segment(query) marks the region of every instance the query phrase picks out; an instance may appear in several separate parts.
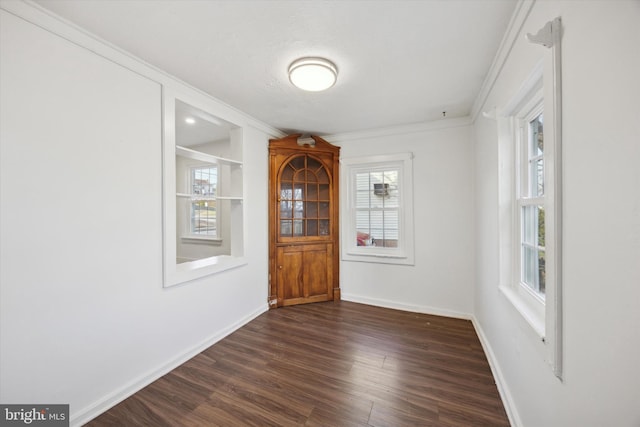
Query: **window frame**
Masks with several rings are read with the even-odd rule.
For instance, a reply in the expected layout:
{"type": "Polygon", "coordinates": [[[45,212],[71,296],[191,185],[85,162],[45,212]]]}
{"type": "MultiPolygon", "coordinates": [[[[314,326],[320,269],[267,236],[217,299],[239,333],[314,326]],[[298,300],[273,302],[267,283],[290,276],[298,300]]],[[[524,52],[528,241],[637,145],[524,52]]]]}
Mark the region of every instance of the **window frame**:
{"type": "Polygon", "coordinates": [[[189,187],[194,196],[191,200],[188,206],[189,211],[187,218],[189,218],[187,232],[183,239],[220,241],[220,230],[221,228],[219,211],[217,203],[218,199],[218,192],[220,188],[219,171],[218,163],[208,163],[210,164],[193,165],[189,166],[189,187]],[[193,190],[195,177],[194,172],[199,169],[212,169],[213,167],[216,171],[216,193],[212,196],[210,196],[212,200],[216,201],[216,205],[215,209],[216,215],[216,230],[215,234],[198,233],[194,231],[193,220],[194,204],[198,201],[193,190]]]}
{"type": "Polygon", "coordinates": [[[393,154],[341,159],[342,176],[347,178],[343,181],[342,198],[343,219],[341,226],[342,260],[347,261],[353,261],[394,264],[414,265],[413,198],[413,188],[412,153],[393,154]],[[358,210],[356,204],[357,189],[356,174],[366,172],[379,172],[385,170],[398,170],[398,243],[397,247],[357,246],[356,214],[358,210]]]}
{"type": "MultiPolygon", "coordinates": [[[[244,250],[248,246],[245,240],[245,206],[243,202],[244,186],[243,172],[244,128],[232,117],[228,117],[227,109],[221,108],[207,97],[190,90],[168,85],[162,85],[162,103],[163,125],[162,158],[163,226],[162,230],[163,252],[163,287],[168,288],[197,280],[207,276],[243,266],[248,263],[244,250]],[[229,254],[216,255],[187,262],[178,263],[176,259],[178,239],[184,242],[193,243],[198,242],[215,243],[200,237],[182,237],[178,236],[176,202],[177,194],[176,155],[207,164],[230,165],[231,169],[227,192],[224,196],[217,194],[215,200],[224,200],[231,203],[231,212],[224,225],[229,231],[229,254]],[[231,158],[223,158],[181,146],[176,139],[176,105],[178,101],[189,105],[205,113],[208,118],[216,118],[231,124],[230,136],[231,158]]],[[[217,238],[215,245],[222,241],[217,238]]],[[[218,192],[223,190],[218,186],[218,192]]],[[[190,228],[185,226],[185,232],[190,228]]]]}
{"type": "MultiPolygon", "coordinates": [[[[549,208],[545,194],[534,198],[530,194],[531,183],[530,178],[529,163],[530,157],[528,153],[530,141],[528,126],[531,120],[544,113],[544,99],[542,87],[542,69],[537,69],[533,77],[537,80],[531,89],[525,93],[520,95],[519,107],[510,117],[512,124],[512,142],[514,146],[514,169],[513,186],[514,190],[513,201],[513,252],[512,256],[513,274],[510,286],[513,293],[512,298],[519,300],[516,304],[518,308],[542,339],[545,334],[545,314],[546,296],[539,293],[523,281],[524,269],[524,256],[523,252],[524,232],[523,207],[528,206],[544,206],[545,212],[549,208]]],[[[545,168],[545,183],[546,181],[546,165],[549,158],[546,148],[543,154],[543,161],[545,168]]]]}

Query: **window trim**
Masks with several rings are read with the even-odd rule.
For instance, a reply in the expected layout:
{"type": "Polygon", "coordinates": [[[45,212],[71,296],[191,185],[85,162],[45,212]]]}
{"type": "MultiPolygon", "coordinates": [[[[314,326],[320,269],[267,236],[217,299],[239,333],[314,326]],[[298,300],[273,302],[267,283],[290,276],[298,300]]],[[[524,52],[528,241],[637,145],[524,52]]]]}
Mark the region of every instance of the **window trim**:
{"type": "Polygon", "coordinates": [[[545,136],[545,243],[546,291],[544,307],[531,305],[514,279],[519,248],[514,244],[514,234],[521,231],[516,221],[517,189],[515,162],[510,167],[500,161],[501,175],[511,183],[501,181],[499,191],[502,199],[500,205],[500,290],[539,335],[544,348],[545,359],[558,379],[562,381],[563,369],[562,234],[562,134],[561,36],[562,30],[561,19],[558,17],[548,23],[534,35],[527,34],[528,41],[548,49],[511,101],[502,110],[502,118],[498,119],[500,140],[500,155],[506,158],[515,156],[513,142],[517,138],[515,117],[520,114],[536,92],[541,91],[544,104],[545,136]],[[506,214],[507,205],[511,206],[511,221],[506,214]]]}
{"type": "Polygon", "coordinates": [[[415,264],[414,254],[413,207],[413,190],[412,153],[393,154],[341,159],[342,176],[347,178],[341,191],[342,199],[341,203],[345,220],[341,222],[341,238],[342,248],[341,252],[343,261],[352,261],[411,265],[415,264]],[[398,214],[399,218],[398,247],[357,246],[356,214],[357,210],[355,205],[356,197],[356,188],[355,177],[358,172],[367,172],[378,171],[382,169],[399,169],[398,184],[400,189],[398,214]]]}
{"type": "MultiPolygon", "coordinates": [[[[244,140],[243,127],[219,108],[208,98],[190,90],[179,87],[162,85],[162,111],[163,117],[162,168],[163,216],[162,239],[163,243],[163,287],[168,288],[196,280],[207,276],[243,266],[248,263],[245,253],[246,244],[245,239],[245,206],[243,202],[244,184],[242,177],[242,161],[210,155],[202,152],[181,146],[176,142],[176,126],[175,121],[176,101],[180,101],[205,112],[213,117],[223,120],[234,126],[230,131],[231,144],[235,158],[243,158],[244,140]],[[230,232],[230,254],[218,255],[181,263],[176,262],[178,240],[182,241],[182,237],[177,235],[176,186],[176,154],[183,157],[207,163],[230,164],[239,175],[230,183],[238,188],[229,189],[230,196],[216,195],[218,200],[230,200],[232,211],[228,225],[230,232]]],[[[190,243],[194,240],[187,237],[185,241],[190,243]]]]}
{"type": "MultiPolygon", "coordinates": [[[[515,122],[515,133],[514,137],[515,147],[515,167],[514,224],[514,273],[513,282],[517,284],[520,297],[527,300],[528,306],[538,306],[536,311],[543,320],[546,296],[533,289],[523,281],[523,266],[524,262],[522,248],[524,244],[524,233],[522,209],[526,206],[543,206],[546,210],[548,206],[545,193],[541,196],[534,197],[529,193],[531,187],[529,165],[530,158],[528,154],[530,139],[528,126],[531,121],[544,112],[544,99],[541,89],[527,95],[528,101],[522,109],[512,118],[515,122]]],[[[546,166],[549,155],[545,149],[543,156],[543,162],[545,169],[544,178],[546,184],[547,173],[546,166]]]]}

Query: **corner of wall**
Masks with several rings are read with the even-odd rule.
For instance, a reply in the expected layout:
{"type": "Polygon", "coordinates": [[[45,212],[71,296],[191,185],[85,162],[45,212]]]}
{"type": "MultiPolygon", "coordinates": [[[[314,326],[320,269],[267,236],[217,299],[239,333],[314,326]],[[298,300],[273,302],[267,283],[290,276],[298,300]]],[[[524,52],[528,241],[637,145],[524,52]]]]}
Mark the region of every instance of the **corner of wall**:
{"type": "Polygon", "coordinates": [[[504,406],[511,425],[514,427],[519,427],[523,425],[508,386],[504,378],[496,357],[478,319],[472,314],[470,318],[486,356],[504,406]]]}

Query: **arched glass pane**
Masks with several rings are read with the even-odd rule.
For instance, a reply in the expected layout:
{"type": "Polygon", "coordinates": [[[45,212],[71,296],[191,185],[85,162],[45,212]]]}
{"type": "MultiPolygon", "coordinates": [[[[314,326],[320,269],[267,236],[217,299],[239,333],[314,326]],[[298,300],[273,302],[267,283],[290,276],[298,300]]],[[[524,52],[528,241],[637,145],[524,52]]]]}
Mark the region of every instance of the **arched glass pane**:
{"type": "Polygon", "coordinates": [[[289,164],[284,168],[281,179],[285,181],[289,181],[293,180],[293,175],[295,171],[291,165],[289,164]]]}
{"type": "Polygon", "coordinates": [[[304,155],[293,158],[284,168],[281,176],[280,191],[280,233],[282,237],[328,236],[330,228],[329,214],[330,210],[330,202],[329,175],[321,162],[313,157],[304,155]]]}

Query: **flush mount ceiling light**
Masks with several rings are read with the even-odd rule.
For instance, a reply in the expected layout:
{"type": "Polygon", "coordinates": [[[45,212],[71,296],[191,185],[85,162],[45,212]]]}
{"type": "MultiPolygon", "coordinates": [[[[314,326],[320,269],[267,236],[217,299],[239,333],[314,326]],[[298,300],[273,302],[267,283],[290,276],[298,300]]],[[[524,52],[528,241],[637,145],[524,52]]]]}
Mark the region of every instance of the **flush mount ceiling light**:
{"type": "Polygon", "coordinates": [[[297,87],[303,90],[316,92],[325,90],[331,87],[335,84],[337,77],[337,69],[335,65],[327,59],[314,57],[301,58],[293,62],[289,67],[288,72],[291,83],[297,87]]]}

